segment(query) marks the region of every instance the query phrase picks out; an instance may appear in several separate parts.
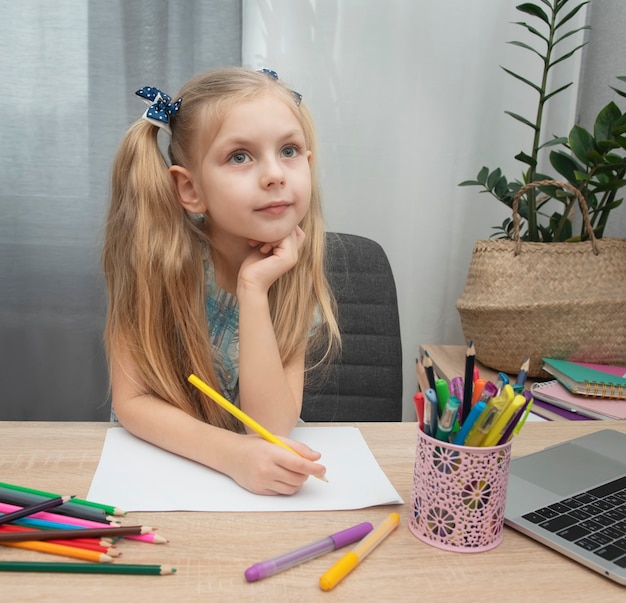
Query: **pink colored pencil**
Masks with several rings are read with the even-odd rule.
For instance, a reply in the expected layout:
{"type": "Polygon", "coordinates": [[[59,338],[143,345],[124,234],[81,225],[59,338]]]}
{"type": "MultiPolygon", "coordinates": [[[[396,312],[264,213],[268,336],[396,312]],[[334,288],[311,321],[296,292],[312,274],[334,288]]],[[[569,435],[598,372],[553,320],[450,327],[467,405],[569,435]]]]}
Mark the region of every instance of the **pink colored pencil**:
{"type": "MultiPolygon", "coordinates": [[[[53,522],[57,524],[61,524],[73,526],[88,527],[92,527],[96,528],[111,525],[119,526],[119,524],[99,522],[62,515],[46,512],[39,512],[29,516],[29,519],[34,519],[53,522]]],[[[16,510],[23,508],[21,507],[6,503],[0,503],[0,512],[7,513],[16,510]]]]}

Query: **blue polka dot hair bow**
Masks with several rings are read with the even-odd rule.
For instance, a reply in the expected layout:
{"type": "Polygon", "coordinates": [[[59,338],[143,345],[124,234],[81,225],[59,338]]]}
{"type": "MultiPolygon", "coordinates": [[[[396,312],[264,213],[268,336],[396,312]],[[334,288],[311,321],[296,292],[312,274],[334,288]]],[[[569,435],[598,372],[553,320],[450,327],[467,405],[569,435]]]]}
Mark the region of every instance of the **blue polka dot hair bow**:
{"type": "MultiPolygon", "coordinates": [[[[268,76],[274,79],[278,80],[279,78],[277,72],[271,69],[267,68],[263,68],[256,70],[260,73],[263,73],[268,76]]],[[[299,106],[303,98],[301,94],[293,90],[291,90],[297,105],[299,106]]]]}
{"type": "Polygon", "coordinates": [[[171,135],[170,118],[178,112],[182,102],[182,97],[173,103],[171,97],[155,87],[146,86],[141,89],[137,90],[135,94],[141,97],[149,106],[143,116],[144,119],[161,128],[171,135]]]}

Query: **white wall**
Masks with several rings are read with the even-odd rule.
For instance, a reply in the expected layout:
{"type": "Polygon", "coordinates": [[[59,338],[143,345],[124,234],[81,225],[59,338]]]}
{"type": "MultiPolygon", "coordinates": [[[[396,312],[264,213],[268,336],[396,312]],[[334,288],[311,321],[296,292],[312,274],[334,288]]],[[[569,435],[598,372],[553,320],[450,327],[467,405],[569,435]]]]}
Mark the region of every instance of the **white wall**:
{"type": "MultiPolygon", "coordinates": [[[[413,419],[412,396],[416,389],[415,360],[420,343],[464,343],[455,303],[462,291],[474,241],[490,237],[492,227],[509,215],[508,210],[493,198],[478,193],[478,188],[458,188],[458,182],[474,178],[481,166],[502,167],[510,180],[520,176],[523,166],[512,159],[520,150],[530,151],[531,131],[503,113],[507,109],[534,118],[534,99],[529,89],[501,71],[501,64],[537,80],[540,66],[528,53],[505,42],[525,36],[525,31],[510,22],[523,20],[513,1],[489,0],[244,0],[243,65],[254,67],[270,66],[305,98],[316,119],[320,144],[322,184],[328,228],[375,238],[387,251],[396,279],[400,307],[404,357],[404,418],[413,419]]],[[[549,113],[554,132],[564,136],[573,122],[576,88],[557,98],[549,113]]],[[[579,61],[564,63],[569,72],[560,76],[577,78],[579,61]]]]}

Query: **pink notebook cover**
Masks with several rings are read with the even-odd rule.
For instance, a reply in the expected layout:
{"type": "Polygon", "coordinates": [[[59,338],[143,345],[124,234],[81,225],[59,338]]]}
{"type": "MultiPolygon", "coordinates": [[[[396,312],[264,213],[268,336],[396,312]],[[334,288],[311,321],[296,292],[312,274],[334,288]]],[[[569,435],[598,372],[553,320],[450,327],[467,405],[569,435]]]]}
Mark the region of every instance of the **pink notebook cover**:
{"type": "Polygon", "coordinates": [[[626,400],[610,399],[604,398],[580,396],[572,393],[563,386],[556,379],[542,383],[534,383],[531,387],[531,392],[536,398],[572,412],[576,412],[590,417],[603,420],[618,419],[626,419],[626,400]]]}
{"type": "Polygon", "coordinates": [[[595,370],[607,373],[619,377],[626,378],[626,367],[615,366],[613,365],[596,364],[576,361],[575,363],[582,366],[595,370]]]}

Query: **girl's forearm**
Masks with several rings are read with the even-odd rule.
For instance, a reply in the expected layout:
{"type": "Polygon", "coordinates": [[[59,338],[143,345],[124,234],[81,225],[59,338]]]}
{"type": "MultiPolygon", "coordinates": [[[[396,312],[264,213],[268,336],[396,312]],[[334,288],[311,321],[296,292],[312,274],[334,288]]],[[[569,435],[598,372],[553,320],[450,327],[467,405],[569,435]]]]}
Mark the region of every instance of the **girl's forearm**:
{"type": "Polygon", "coordinates": [[[203,422],[166,402],[153,396],[146,394],[115,403],[115,410],[120,422],[130,433],[163,449],[230,475],[231,456],[227,452],[237,445],[236,439],[242,435],[203,422]]]}
{"type": "Polygon", "coordinates": [[[279,435],[288,435],[298,420],[301,411],[304,361],[301,357],[287,367],[283,366],[271,320],[267,296],[250,294],[239,296],[239,381],[240,403],[242,410],[251,416],[269,430],[279,435]]]}

